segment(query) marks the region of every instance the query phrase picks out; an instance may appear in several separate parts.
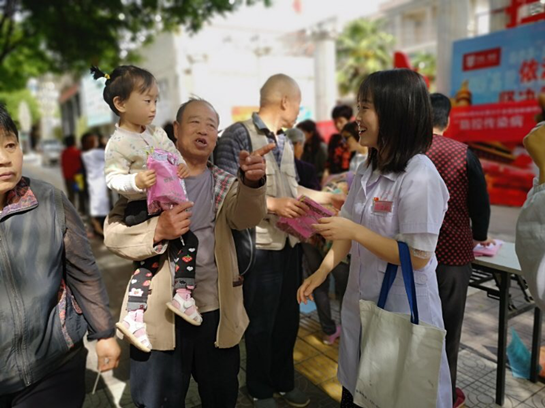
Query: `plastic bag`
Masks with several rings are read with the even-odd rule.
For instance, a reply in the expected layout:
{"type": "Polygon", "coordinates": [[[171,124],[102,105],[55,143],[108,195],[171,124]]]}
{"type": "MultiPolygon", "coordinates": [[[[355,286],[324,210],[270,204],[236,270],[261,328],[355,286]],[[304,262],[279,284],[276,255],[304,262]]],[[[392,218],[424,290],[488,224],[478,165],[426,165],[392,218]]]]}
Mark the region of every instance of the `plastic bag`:
{"type": "MultiPolygon", "coordinates": [[[[528,379],[530,378],[531,358],[531,353],[522,341],[516,331],[511,327],[511,342],[507,348],[507,354],[513,377],[516,378],[523,378],[528,379]]],[[[537,371],[541,371],[541,367],[539,366],[537,371]]]]}
{"type": "Polygon", "coordinates": [[[188,201],[187,194],[184,181],[178,177],[177,172],[178,164],[178,158],[172,153],[160,149],[156,149],[148,156],[147,163],[147,170],[155,170],[156,174],[156,184],[148,189],[147,194],[147,205],[149,214],[156,214],[163,210],[167,210],[178,204],[188,201]]]}

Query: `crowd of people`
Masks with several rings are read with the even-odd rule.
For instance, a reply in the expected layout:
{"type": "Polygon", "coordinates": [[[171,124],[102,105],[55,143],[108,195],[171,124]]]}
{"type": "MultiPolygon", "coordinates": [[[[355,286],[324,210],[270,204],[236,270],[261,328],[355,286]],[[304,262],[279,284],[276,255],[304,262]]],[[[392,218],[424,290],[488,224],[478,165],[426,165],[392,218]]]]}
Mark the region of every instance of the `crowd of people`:
{"type": "MultiPolygon", "coordinates": [[[[284,74],[273,75],[261,86],[259,109],[247,120],[230,125],[218,138],[220,118],[211,102],[193,97],[181,105],[172,124],[166,130],[153,126],[159,89],[151,72],[132,66],[122,66],[107,74],[93,67],[95,78],[106,77],[104,99],[120,120],[108,142],[98,133],[86,133],[78,150],[73,136],[67,136],[61,160],[68,198],[47,183],[21,176],[22,160],[17,128],[3,107],[0,111],[0,269],[5,280],[0,298],[3,314],[0,333],[0,407],[81,407],[85,394],[84,374],[86,357],[83,336],[96,341],[100,372],[118,366],[120,352],[114,333],[130,342],[130,385],[133,402],[140,407],[179,407],[184,405],[191,377],[196,380],[203,407],[235,407],[239,392],[240,341],[246,342],[246,388],[257,408],[276,408],[276,393],[292,406],[305,407],[312,401],[295,383],[293,353],[299,326],[299,303],[313,299],[316,304],[325,345],[340,340],[338,379],[343,387],[341,407],[355,407],[361,339],[360,300],[377,302],[388,264],[401,265],[398,241],[408,244],[421,321],[447,332],[440,359],[436,406],[446,408],[461,405],[463,393],[456,385],[456,367],[474,244],[488,244],[490,208],[483,171],[477,158],[466,145],[441,136],[449,124],[450,101],[445,95],[430,94],[422,76],[406,68],[372,73],[357,90],[357,110],[341,104],[331,112],[337,132],[326,144],[315,121],[297,122],[302,95],[296,80],[284,74]],[[115,324],[109,311],[107,294],[78,212],[89,215],[94,233],[103,234],[105,245],[116,254],[134,262],[134,272],[127,285],[119,323],[115,324]],[[164,204],[156,214],[148,215],[147,196],[160,177],[146,165],[149,154],[169,160],[184,185],[188,201],[164,204]],[[277,227],[280,218],[295,219],[308,213],[302,194],[337,214],[319,220],[313,227],[317,234],[305,242],[277,227]],[[242,276],[237,263],[237,246],[232,230],[255,229],[255,250],[249,271],[242,276]],[[330,300],[330,274],[335,280],[335,293],[341,305],[341,321],[332,319],[330,300]],[[119,196],[114,205],[110,190],[119,196]]],[[[411,315],[400,273],[384,307],[388,311],[411,315]]]]}
{"type": "Polygon", "coordinates": [[[103,237],[103,224],[105,219],[112,207],[113,198],[105,183],[104,172],[105,161],[104,152],[107,140],[100,132],[87,132],[80,137],[81,148],[77,147],[75,135],[69,135],[64,138],[65,149],[61,153],[60,161],[63,178],[65,182],[65,188],[69,201],[78,211],[80,215],[89,220],[87,231],[88,236],[92,237],[96,234],[103,237]]]}

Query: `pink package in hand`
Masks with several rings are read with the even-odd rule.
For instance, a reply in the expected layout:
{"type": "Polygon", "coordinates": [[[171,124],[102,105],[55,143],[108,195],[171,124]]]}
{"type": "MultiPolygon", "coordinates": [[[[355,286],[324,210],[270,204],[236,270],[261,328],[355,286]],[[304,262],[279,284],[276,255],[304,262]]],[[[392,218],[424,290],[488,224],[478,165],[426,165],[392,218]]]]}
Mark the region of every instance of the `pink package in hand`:
{"type": "Polygon", "coordinates": [[[277,227],[281,230],[296,237],[302,241],[306,241],[317,233],[312,227],[312,224],[317,224],[320,218],[329,217],[335,215],[333,212],[325,208],[306,196],[302,196],[298,199],[309,207],[309,211],[302,217],[290,219],[291,218],[280,217],[277,223],[277,227]]]}
{"type": "Polygon", "coordinates": [[[172,153],[160,149],[156,149],[148,156],[147,163],[147,170],[155,170],[156,174],[156,184],[149,188],[147,192],[147,205],[149,214],[155,214],[161,211],[170,209],[173,206],[188,201],[187,194],[184,181],[179,178],[177,174],[178,164],[178,158],[172,153]]]}

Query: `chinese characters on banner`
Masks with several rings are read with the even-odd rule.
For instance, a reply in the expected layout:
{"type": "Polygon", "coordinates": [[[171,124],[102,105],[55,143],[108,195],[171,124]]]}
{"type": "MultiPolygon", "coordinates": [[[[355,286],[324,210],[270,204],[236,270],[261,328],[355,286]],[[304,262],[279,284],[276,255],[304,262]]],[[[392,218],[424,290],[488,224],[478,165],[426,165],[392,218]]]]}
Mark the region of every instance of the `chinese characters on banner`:
{"type": "Polygon", "coordinates": [[[471,149],[479,156],[486,174],[489,192],[492,204],[522,205],[531,186],[534,173],[531,162],[521,143],[523,137],[536,125],[536,118],[542,109],[537,102],[538,95],[545,92],[545,21],[533,23],[479,37],[457,41],[453,46],[452,87],[453,109],[451,115],[451,123],[446,135],[469,144],[471,149]]]}
{"type": "Polygon", "coordinates": [[[450,118],[450,125],[447,134],[456,139],[466,143],[476,141],[519,142],[523,136],[527,134],[536,124],[535,117],[540,111],[537,103],[533,100],[528,101],[514,102],[509,102],[458,107],[452,110],[450,118]]]}

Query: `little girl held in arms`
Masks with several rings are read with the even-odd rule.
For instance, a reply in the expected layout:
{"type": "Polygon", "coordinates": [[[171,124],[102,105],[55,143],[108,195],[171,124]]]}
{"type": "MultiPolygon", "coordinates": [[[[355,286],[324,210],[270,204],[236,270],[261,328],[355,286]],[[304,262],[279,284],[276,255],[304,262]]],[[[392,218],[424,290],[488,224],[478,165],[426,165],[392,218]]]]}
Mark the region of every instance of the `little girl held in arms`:
{"type": "MultiPolygon", "coordinates": [[[[156,113],[158,90],[155,78],[150,72],[131,65],[118,67],[110,74],[106,74],[96,67],[90,68],[95,79],[106,78],[103,96],[112,110],[120,119],[106,147],[105,158],[105,173],[107,186],[127,199],[128,203],[125,213],[125,224],[134,225],[148,220],[146,198],[146,191],[157,183],[156,171],[146,169],[147,156],[159,148],[178,163],[178,178],[188,177],[189,171],[181,155],[162,129],[151,125],[156,113]]],[[[200,325],[203,319],[197,310],[192,294],[195,284],[195,270],[198,245],[198,240],[193,232],[189,231],[180,239],[169,241],[168,246],[170,262],[175,270],[173,298],[167,305],[172,311],[193,325],[200,325]]],[[[144,317],[152,278],[159,268],[159,256],[165,249],[158,245],[157,255],[140,262],[132,276],[130,283],[126,317],[115,325],[134,346],[143,351],[150,352],[152,347],[146,331],[144,317]]]]}

